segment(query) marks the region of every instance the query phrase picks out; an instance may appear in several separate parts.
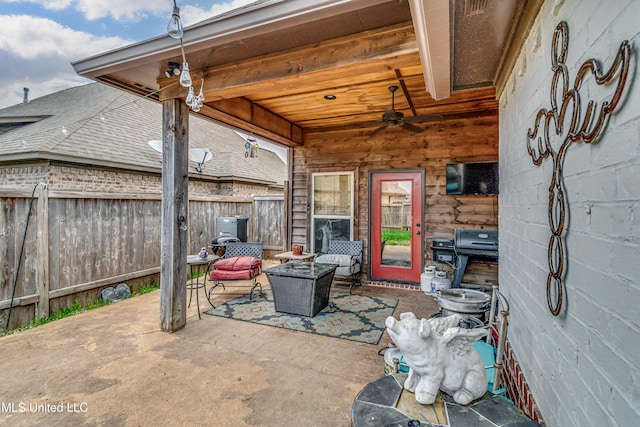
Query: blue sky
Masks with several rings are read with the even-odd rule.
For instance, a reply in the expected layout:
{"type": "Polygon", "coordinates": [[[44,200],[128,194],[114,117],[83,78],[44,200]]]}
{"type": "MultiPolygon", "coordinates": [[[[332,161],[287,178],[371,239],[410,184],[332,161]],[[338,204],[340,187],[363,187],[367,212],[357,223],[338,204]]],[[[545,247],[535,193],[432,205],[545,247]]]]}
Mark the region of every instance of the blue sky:
{"type": "MultiPolygon", "coordinates": [[[[23,87],[28,87],[30,100],[70,87],[89,83],[76,75],[70,63],[93,55],[136,42],[165,34],[173,6],[173,0],[0,0],[0,63],[5,64],[0,75],[0,109],[23,102],[23,87]]],[[[184,24],[188,25],[255,1],[251,0],[205,1],[177,0],[184,24]]]]}

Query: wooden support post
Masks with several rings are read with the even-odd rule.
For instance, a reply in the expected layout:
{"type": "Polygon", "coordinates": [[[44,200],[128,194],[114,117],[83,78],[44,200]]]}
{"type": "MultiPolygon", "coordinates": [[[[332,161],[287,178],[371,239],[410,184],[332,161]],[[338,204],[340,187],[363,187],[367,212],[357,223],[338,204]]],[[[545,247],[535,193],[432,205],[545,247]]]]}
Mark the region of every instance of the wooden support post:
{"type": "Polygon", "coordinates": [[[39,298],[36,315],[38,320],[49,315],[49,241],[48,205],[48,190],[46,184],[39,184],[37,194],[38,199],[37,204],[37,252],[38,266],[35,273],[36,277],[35,279],[39,298]]]}
{"type": "Polygon", "coordinates": [[[163,146],[162,191],[161,250],[161,292],[160,309],[161,331],[175,332],[186,325],[186,295],[188,224],[188,108],[184,102],[179,99],[171,99],[163,102],[163,146]]]}

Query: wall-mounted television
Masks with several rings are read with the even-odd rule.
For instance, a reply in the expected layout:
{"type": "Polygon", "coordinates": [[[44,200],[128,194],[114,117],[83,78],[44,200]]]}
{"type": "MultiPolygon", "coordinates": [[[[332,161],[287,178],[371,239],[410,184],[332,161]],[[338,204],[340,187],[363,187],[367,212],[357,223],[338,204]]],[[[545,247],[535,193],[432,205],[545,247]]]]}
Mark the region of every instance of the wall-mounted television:
{"type": "Polygon", "coordinates": [[[446,194],[450,195],[473,194],[483,194],[487,195],[498,194],[499,186],[499,173],[498,162],[478,162],[476,163],[463,163],[447,164],[446,169],[446,194]]]}

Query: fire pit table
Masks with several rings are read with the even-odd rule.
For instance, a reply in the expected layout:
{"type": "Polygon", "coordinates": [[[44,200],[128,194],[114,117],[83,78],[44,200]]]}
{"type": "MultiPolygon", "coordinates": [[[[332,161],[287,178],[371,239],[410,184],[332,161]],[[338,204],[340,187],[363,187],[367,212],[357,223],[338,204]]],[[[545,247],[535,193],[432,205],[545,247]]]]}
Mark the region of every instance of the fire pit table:
{"type": "Polygon", "coordinates": [[[329,293],[335,271],[338,266],[333,264],[318,264],[311,262],[289,262],[264,270],[268,278],[273,295],[275,311],[312,317],[328,305],[329,293]]]}

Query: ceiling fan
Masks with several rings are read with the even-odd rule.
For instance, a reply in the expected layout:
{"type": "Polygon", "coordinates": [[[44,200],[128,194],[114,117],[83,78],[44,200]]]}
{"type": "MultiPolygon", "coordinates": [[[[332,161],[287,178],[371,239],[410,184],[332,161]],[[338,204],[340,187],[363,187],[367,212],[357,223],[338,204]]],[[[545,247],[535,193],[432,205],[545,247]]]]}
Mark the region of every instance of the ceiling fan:
{"type": "Polygon", "coordinates": [[[390,126],[397,126],[417,133],[424,132],[423,128],[410,124],[413,122],[422,122],[442,119],[442,116],[438,115],[431,115],[413,116],[405,117],[404,113],[395,110],[395,93],[399,87],[395,85],[388,86],[388,90],[392,93],[392,105],[390,110],[385,110],[382,116],[382,121],[384,124],[373,131],[370,135],[375,135],[390,126]]]}

